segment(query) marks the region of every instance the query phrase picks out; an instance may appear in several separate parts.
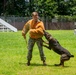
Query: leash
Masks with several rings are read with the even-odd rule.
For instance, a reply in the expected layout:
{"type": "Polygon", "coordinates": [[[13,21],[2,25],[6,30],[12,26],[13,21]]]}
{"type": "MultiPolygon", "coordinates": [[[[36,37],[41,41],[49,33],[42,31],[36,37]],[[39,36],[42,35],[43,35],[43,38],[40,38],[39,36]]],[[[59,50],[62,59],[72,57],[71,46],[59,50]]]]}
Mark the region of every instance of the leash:
{"type": "MultiPolygon", "coordinates": [[[[21,62],[23,55],[23,53],[20,57],[20,59],[19,64],[23,64],[22,60],[21,62]]],[[[28,47],[27,43],[27,39],[25,38],[24,38],[26,46],[26,49],[28,47]]]]}
{"type": "Polygon", "coordinates": [[[27,43],[27,39],[25,37],[24,40],[25,38],[26,47],[28,47],[27,43]]]}
{"type": "Polygon", "coordinates": [[[24,38],[26,46],[27,46],[27,39],[24,35],[24,38]]]}

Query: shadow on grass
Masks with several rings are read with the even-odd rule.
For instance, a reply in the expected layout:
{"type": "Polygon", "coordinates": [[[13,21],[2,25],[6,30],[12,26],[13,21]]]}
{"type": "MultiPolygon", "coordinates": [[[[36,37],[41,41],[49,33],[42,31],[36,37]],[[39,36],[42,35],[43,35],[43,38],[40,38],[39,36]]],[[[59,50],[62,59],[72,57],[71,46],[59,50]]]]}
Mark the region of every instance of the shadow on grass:
{"type": "MultiPolygon", "coordinates": [[[[30,66],[45,66],[43,64],[33,63],[31,63],[30,66]]],[[[47,64],[46,66],[51,67],[58,67],[56,68],[61,67],[63,66],[59,66],[51,65],[47,64]]],[[[27,66],[27,64],[25,63],[20,62],[20,63],[18,64],[27,66]]],[[[67,68],[71,66],[69,66],[65,66],[62,68],[67,68]]]]}
{"type": "MultiPolygon", "coordinates": [[[[31,63],[30,66],[45,66],[43,64],[35,63],[31,63]]],[[[20,65],[28,65],[25,63],[19,62],[20,65]]],[[[45,65],[48,66],[55,66],[53,65],[45,65]]]]}

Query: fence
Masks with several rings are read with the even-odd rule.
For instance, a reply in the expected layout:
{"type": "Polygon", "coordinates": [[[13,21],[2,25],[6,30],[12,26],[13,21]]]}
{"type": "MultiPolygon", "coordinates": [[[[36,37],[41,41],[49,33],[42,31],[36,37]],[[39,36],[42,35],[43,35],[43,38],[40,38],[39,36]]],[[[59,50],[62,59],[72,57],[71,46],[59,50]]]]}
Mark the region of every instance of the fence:
{"type": "MultiPolygon", "coordinates": [[[[56,19],[51,19],[45,18],[41,18],[41,20],[43,20],[45,27],[46,30],[73,30],[74,28],[74,22],[73,21],[71,22],[72,21],[67,21],[63,20],[59,21],[56,19]]],[[[16,16],[7,17],[1,16],[0,18],[4,19],[6,21],[15,27],[19,30],[22,30],[23,27],[26,22],[30,19],[32,18],[30,17],[14,17],[16,16]]]]}

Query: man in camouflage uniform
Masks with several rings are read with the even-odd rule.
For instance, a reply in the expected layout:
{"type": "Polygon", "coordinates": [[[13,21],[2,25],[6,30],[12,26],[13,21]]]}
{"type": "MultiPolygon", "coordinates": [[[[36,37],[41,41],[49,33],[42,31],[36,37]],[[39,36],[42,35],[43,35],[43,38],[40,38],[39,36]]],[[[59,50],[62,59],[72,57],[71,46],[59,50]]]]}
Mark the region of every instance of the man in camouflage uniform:
{"type": "Polygon", "coordinates": [[[26,40],[26,35],[29,30],[30,37],[29,38],[28,44],[28,48],[27,61],[28,59],[27,64],[29,67],[32,56],[32,53],[35,42],[36,42],[36,43],[38,47],[41,59],[43,61],[43,65],[46,65],[45,58],[42,45],[43,43],[42,38],[44,34],[43,30],[45,30],[43,22],[39,20],[39,17],[37,12],[33,12],[32,15],[32,19],[27,22],[24,26],[22,31],[22,35],[26,40]]]}

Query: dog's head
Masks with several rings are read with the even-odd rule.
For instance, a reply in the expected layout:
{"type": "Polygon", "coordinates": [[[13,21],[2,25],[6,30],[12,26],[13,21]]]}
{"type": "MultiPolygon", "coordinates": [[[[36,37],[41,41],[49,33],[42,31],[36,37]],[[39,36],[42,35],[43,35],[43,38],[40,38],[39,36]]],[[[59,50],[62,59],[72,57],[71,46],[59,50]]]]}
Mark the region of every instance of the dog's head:
{"type": "Polygon", "coordinates": [[[45,37],[48,41],[52,39],[52,35],[45,31],[44,30],[44,35],[45,37]]]}

